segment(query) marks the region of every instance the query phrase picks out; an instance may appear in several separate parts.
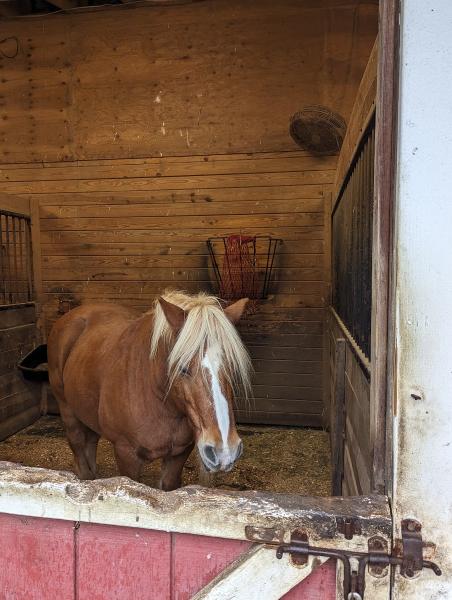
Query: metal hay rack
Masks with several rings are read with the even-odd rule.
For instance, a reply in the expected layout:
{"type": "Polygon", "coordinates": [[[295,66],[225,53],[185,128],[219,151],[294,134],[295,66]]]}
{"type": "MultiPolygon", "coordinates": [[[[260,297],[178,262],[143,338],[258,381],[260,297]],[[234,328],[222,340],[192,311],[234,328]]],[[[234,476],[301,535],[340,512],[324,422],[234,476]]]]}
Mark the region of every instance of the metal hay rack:
{"type": "Polygon", "coordinates": [[[207,244],[217,285],[217,293],[220,298],[230,302],[246,297],[250,298],[248,313],[255,312],[258,302],[268,298],[277,247],[283,240],[266,236],[247,236],[239,234],[226,236],[208,238],[207,244]]]}

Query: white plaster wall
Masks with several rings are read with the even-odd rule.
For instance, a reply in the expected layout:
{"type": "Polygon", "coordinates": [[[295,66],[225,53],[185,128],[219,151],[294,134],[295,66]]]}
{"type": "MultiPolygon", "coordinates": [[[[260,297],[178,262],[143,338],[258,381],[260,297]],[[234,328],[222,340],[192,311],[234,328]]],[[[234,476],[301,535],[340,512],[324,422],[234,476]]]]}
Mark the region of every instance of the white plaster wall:
{"type": "Polygon", "coordinates": [[[396,531],[402,517],[415,517],[423,523],[423,538],[438,545],[436,558],[444,573],[440,578],[427,571],[414,582],[397,577],[394,598],[406,600],[427,600],[452,598],[452,0],[402,0],[398,166],[395,239],[396,263],[396,331],[397,351],[395,375],[394,503],[396,531]]]}

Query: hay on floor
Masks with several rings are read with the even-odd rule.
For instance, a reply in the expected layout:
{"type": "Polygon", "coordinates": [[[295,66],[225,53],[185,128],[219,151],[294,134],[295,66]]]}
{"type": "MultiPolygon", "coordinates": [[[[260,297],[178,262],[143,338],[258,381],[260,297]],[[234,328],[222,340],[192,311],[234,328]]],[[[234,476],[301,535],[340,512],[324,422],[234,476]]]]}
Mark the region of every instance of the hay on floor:
{"type": "MultiPolygon", "coordinates": [[[[184,467],[183,485],[197,484],[208,485],[219,488],[237,490],[263,490],[272,492],[293,493],[304,495],[327,496],[331,494],[331,477],[330,452],[328,435],[325,431],[303,428],[291,428],[260,426],[239,426],[239,432],[244,444],[244,454],[230,473],[217,473],[207,479],[199,475],[199,460],[195,450],[184,467]]],[[[73,458],[65,437],[61,421],[58,417],[46,416],[27,428],[0,443],[0,460],[18,463],[29,466],[50,468],[51,469],[73,471],[73,458]]],[[[98,450],[98,474],[100,478],[116,476],[117,472],[111,444],[105,440],[101,439],[98,450]]],[[[145,467],[141,482],[156,487],[159,477],[159,466],[158,461],[145,467]]]]}

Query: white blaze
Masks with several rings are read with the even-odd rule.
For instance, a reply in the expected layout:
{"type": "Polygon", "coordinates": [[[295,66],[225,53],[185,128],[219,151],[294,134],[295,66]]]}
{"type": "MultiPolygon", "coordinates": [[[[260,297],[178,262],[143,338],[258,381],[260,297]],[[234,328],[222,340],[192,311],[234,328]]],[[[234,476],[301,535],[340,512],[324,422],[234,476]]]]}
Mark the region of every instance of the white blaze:
{"type": "Polygon", "coordinates": [[[223,393],[221,387],[218,374],[219,374],[220,364],[219,353],[216,348],[208,348],[202,362],[202,366],[208,370],[211,378],[211,387],[214,404],[215,412],[219,429],[221,434],[223,445],[223,451],[228,448],[228,439],[230,423],[228,402],[223,393]]]}

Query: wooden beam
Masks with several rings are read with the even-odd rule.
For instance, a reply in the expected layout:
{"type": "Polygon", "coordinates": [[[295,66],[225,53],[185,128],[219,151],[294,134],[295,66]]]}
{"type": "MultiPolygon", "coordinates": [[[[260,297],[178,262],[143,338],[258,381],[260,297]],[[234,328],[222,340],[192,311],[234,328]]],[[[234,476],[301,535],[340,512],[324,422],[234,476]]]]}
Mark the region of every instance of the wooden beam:
{"type": "MultiPolygon", "coordinates": [[[[323,377],[323,403],[324,407],[323,416],[323,425],[328,428],[330,426],[332,405],[333,400],[330,393],[330,367],[329,344],[329,329],[328,325],[329,319],[328,308],[331,304],[332,257],[331,252],[332,233],[331,232],[331,212],[332,196],[330,192],[327,192],[324,197],[324,241],[323,264],[323,275],[325,288],[324,293],[324,300],[323,335],[323,346],[322,355],[323,365],[322,369],[323,377]]],[[[330,429],[330,438],[333,432],[330,429]]]]}
{"type": "Polygon", "coordinates": [[[18,8],[19,14],[24,15],[32,13],[32,4],[31,0],[16,0],[16,4],[18,8]]]}
{"type": "Polygon", "coordinates": [[[336,340],[335,355],[334,384],[334,395],[332,399],[331,429],[332,461],[332,495],[337,496],[342,495],[342,483],[344,471],[344,450],[345,428],[345,368],[346,346],[346,340],[342,338],[336,340]]]}
{"type": "Polygon", "coordinates": [[[16,1],[14,0],[2,0],[0,3],[0,18],[4,17],[8,18],[17,16],[21,14],[21,11],[16,1]]]}
{"type": "Polygon", "coordinates": [[[21,215],[28,216],[30,215],[30,201],[27,199],[7,194],[0,194],[0,210],[2,210],[16,213],[21,215]]]}
{"type": "Polygon", "coordinates": [[[68,10],[73,9],[78,7],[78,2],[75,0],[48,0],[49,2],[58,8],[62,10],[68,10]]]}
{"type": "Polygon", "coordinates": [[[392,486],[388,478],[392,478],[392,449],[386,446],[386,434],[392,438],[392,411],[388,410],[389,418],[386,431],[387,406],[390,405],[392,385],[387,382],[391,376],[393,364],[393,308],[395,301],[390,294],[394,251],[392,246],[395,194],[395,175],[397,160],[396,142],[397,138],[399,29],[400,5],[399,0],[388,0],[380,4],[380,49],[378,63],[378,87],[377,98],[373,225],[372,320],[371,359],[372,371],[370,402],[370,426],[371,446],[373,450],[373,478],[372,489],[382,492],[390,490],[392,486]]]}
{"type": "Polygon", "coordinates": [[[33,285],[35,294],[36,304],[37,327],[40,333],[41,341],[44,341],[45,337],[45,332],[41,317],[43,296],[42,273],[41,243],[39,209],[39,199],[35,198],[30,200],[31,226],[32,267],[33,273],[33,285]]]}

